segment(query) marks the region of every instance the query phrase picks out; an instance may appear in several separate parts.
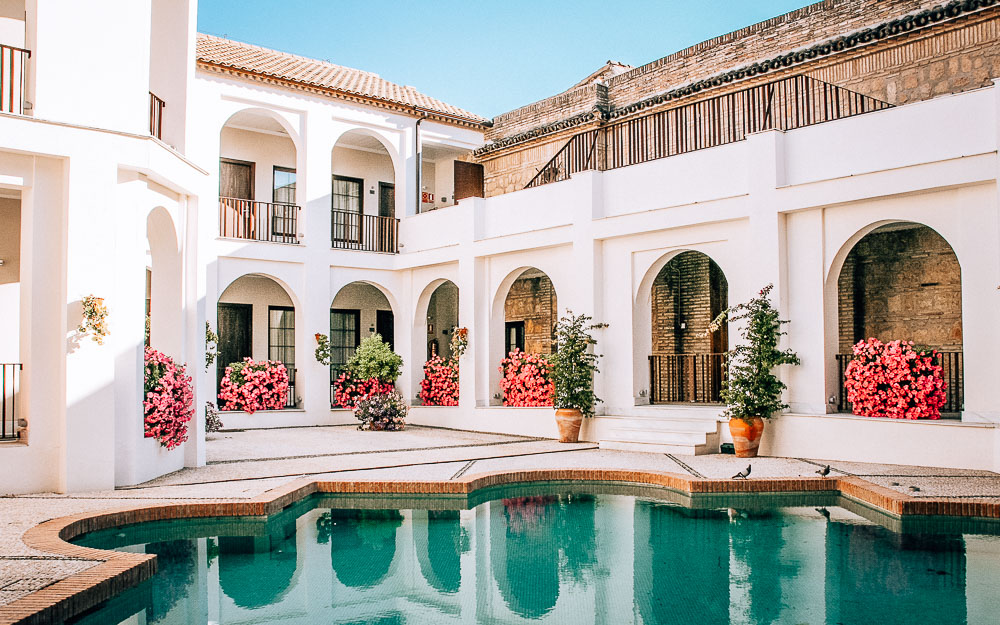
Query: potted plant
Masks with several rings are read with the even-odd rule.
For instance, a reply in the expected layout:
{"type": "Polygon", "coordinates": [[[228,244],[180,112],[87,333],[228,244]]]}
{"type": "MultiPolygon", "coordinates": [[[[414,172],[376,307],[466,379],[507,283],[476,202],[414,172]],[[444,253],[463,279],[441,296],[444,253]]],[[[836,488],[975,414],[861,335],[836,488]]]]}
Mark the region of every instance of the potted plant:
{"type": "Polygon", "coordinates": [[[607,327],[607,324],[589,324],[592,318],[586,315],[573,315],[572,311],[567,310],[567,316],[560,319],[555,327],[557,351],[548,358],[552,366],[551,375],[554,388],[553,402],[556,409],[555,415],[560,434],[560,442],[577,442],[583,416],[593,416],[595,404],[601,400],[593,393],[594,375],[598,371],[597,364],[600,355],[593,353],[592,347],[598,342],[589,334],[592,330],[607,327]]]}
{"type": "Polygon", "coordinates": [[[760,291],[757,297],[724,311],[711,323],[710,330],[717,331],[726,320],[745,322],[740,332],[742,341],[727,354],[727,375],[721,398],[728,405],[725,413],[729,418],[729,425],[737,457],[756,457],[764,426],[764,420],[788,406],[781,401],[781,395],[786,386],[772,371],[778,365],[796,365],[801,361],[790,349],[778,350],[778,340],[783,333],[780,326],[788,322],[780,319],[769,298],[773,285],[769,284],[760,291]]]}

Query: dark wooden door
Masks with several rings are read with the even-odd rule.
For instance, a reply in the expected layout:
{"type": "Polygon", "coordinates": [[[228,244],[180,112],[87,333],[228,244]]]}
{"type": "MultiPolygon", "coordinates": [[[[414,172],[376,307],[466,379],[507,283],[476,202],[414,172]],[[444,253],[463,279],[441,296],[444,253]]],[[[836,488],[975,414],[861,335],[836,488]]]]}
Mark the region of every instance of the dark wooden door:
{"type": "Polygon", "coordinates": [[[217,362],[218,378],[220,385],[227,366],[232,363],[241,361],[246,357],[252,357],[252,306],[245,304],[231,304],[219,303],[218,308],[218,333],[219,337],[217,362]]]}
{"type": "Polygon", "coordinates": [[[388,343],[391,349],[394,349],[394,317],[392,311],[378,310],[376,318],[376,332],[381,335],[383,340],[388,343]]]}
{"type": "Polygon", "coordinates": [[[255,239],[255,227],[253,211],[254,185],[254,163],[227,159],[222,159],[220,163],[220,197],[235,199],[222,204],[222,210],[230,213],[223,216],[221,222],[224,226],[220,234],[226,237],[255,239]]]}
{"type": "Polygon", "coordinates": [[[394,185],[390,183],[379,182],[379,217],[377,231],[376,250],[382,252],[395,252],[395,226],[393,222],[395,210],[395,194],[394,185]]]}

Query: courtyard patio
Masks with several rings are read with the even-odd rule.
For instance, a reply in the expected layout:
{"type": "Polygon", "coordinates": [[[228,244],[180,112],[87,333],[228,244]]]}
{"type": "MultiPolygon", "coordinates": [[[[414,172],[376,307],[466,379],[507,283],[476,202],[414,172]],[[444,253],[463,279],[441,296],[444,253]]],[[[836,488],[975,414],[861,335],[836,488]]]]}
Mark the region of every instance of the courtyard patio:
{"type": "Polygon", "coordinates": [[[1000,474],[984,471],[826,461],[819,459],[763,457],[747,460],[728,455],[681,456],[599,450],[594,443],[562,444],[552,440],[413,426],[397,433],[358,432],[352,425],[258,430],[225,431],[209,435],[208,462],[205,467],[184,469],[137,486],[67,495],[47,494],[1,497],[0,507],[0,624],[13,617],[3,606],[54,583],[99,564],[100,560],[56,555],[31,548],[22,541],[23,532],[45,520],[86,512],[161,504],[248,500],[305,478],[336,482],[379,481],[453,481],[490,473],[545,469],[626,470],[671,474],[691,481],[729,479],[749,462],[753,468],[750,481],[783,478],[815,478],[817,469],[830,463],[830,478],[849,476],[897,493],[905,499],[1000,503],[1000,474]]]}

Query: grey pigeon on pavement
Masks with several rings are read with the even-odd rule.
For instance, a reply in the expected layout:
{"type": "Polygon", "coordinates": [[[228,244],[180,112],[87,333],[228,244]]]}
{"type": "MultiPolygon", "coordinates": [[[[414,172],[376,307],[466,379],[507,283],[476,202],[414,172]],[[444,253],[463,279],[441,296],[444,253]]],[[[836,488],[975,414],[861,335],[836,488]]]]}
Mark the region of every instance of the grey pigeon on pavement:
{"type": "Polygon", "coordinates": [[[825,477],[829,475],[831,469],[830,465],[827,465],[816,471],[816,473],[823,477],[825,477]]]}
{"type": "Polygon", "coordinates": [[[751,467],[748,463],[748,467],[745,470],[738,473],[730,479],[747,479],[751,472],[751,467]]]}

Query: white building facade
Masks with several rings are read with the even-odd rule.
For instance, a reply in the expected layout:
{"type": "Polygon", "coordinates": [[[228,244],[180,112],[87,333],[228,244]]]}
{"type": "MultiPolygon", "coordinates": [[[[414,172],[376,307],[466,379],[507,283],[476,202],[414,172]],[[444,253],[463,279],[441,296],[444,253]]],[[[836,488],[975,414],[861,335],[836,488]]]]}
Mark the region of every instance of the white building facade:
{"type": "Polygon", "coordinates": [[[483,199],[472,152],[484,145],[487,120],[366,73],[195,33],[195,2],[117,0],[83,8],[72,2],[0,2],[5,45],[13,51],[15,76],[2,87],[15,103],[0,110],[0,312],[5,328],[0,345],[5,381],[7,436],[0,445],[0,493],[87,490],[134,484],[205,461],[204,403],[215,400],[219,367],[205,365],[205,324],[221,335],[220,364],[246,357],[283,360],[295,378],[286,410],[222,414],[229,429],[355,423],[350,411],[331,408],[331,369],[314,358],[315,334],[337,335],[344,345],[377,330],[405,361],[397,388],[415,404],[429,351],[444,349],[454,326],[469,328],[469,348],[461,360],[458,407],[412,406],[409,423],[548,437],[557,435],[551,409],[501,407],[498,366],[511,344],[504,302],[521,275],[546,276],[559,314],[569,309],[610,325],[597,333],[602,361],[595,389],[604,400],[581,434],[607,447],[675,453],[715,452],[728,435],[714,402],[651,404],[651,291],[661,269],[685,251],[706,254],[724,275],[730,304],[746,300],[770,283],[801,366],[782,368],[790,410],[770,422],[762,451],[773,455],[1000,470],[1000,404],[994,394],[1000,336],[994,322],[1000,306],[1000,216],[998,212],[1000,84],[788,129],[763,129],[717,145],[615,168],[579,168],[551,183],[483,199]],[[952,420],[905,422],[840,415],[838,279],[851,249],[869,233],[910,224],[931,228],[951,246],[960,268],[963,400],[952,420]],[[150,345],[177,359],[195,376],[196,414],[187,443],[170,452],[142,434],[143,303],[149,305],[150,345]],[[102,346],[77,334],[83,296],[103,296],[108,307],[110,335],[102,346]],[[74,46],[115,57],[120,64],[80,67],[74,46]],[[95,20],[115,32],[96,38],[78,25],[95,20]]]}

